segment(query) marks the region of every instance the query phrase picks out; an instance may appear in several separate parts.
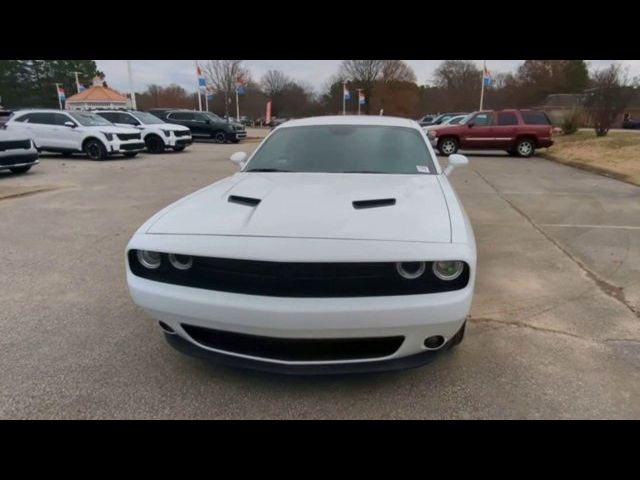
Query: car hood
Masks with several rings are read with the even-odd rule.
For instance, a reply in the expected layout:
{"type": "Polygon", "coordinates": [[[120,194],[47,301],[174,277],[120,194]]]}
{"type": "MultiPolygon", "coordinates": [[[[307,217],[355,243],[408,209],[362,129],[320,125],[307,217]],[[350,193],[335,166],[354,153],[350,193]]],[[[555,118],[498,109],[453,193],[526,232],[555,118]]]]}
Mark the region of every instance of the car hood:
{"type": "Polygon", "coordinates": [[[150,234],[173,234],[218,235],[380,240],[448,243],[451,239],[450,221],[446,202],[437,175],[335,174],[309,173],[238,173],[180,200],[155,217],[145,231],[150,234]],[[395,199],[394,205],[354,208],[353,201],[395,199]]]}
{"type": "Polygon", "coordinates": [[[170,123],[165,123],[161,124],[153,125],[164,129],[169,128],[173,130],[182,131],[187,131],[191,130],[188,127],[181,125],[170,123]]]}

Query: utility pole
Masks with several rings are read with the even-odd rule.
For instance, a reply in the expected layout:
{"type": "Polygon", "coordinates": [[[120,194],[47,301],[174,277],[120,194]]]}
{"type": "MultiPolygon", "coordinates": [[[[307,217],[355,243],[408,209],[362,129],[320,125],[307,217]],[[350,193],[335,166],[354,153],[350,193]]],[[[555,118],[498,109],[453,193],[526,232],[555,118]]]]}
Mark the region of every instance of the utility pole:
{"type": "Polygon", "coordinates": [[[75,72],[73,72],[75,75],[75,79],[76,83],[77,93],[80,93],[80,87],[78,74],[82,72],[73,71],[75,72]]]}
{"type": "Polygon", "coordinates": [[[137,110],[137,108],[135,94],[133,86],[133,79],[132,74],[131,61],[127,60],[128,71],[129,83],[130,91],[131,103],[131,107],[133,110],[137,110]]]}

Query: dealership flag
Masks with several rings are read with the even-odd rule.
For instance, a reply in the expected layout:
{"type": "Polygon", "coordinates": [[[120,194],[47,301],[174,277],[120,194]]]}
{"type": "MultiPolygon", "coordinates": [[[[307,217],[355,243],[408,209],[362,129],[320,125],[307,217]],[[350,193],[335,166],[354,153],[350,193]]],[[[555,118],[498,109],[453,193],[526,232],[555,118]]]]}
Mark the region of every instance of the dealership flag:
{"type": "Polygon", "coordinates": [[[206,80],[198,63],[196,61],[196,65],[198,80],[198,84],[200,88],[206,88],[206,80]]]}
{"type": "Polygon", "coordinates": [[[365,95],[363,91],[360,91],[359,94],[359,103],[360,105],[364,105],[366,101],[365,100],[365,95]]]}
{"type": "Polygon", "coordinates": [[[347,88],[346,84],[347,83],[343,84],[343,95],[345,100],[350,100],[351,98],[350,90],[347,88]]]}
{"type": "Polygon", "coordinates": [[[483,82],[485,86],[491,86],[492,82],[492,80],[491,75],[486,66],[486,64],[484,65],[483,78],[483,82]]]}
{"type": "Polygon", "coordinates": [[[59,100],[64,101],[66,100],[65,92],[62,86],[57,86],[57,91],[59,100]]]}

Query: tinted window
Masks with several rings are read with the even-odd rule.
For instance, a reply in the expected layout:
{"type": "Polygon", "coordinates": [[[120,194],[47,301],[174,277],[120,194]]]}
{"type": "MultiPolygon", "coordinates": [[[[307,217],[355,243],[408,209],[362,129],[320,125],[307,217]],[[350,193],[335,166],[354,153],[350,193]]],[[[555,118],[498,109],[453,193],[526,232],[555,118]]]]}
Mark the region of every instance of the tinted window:
{"type": "Polygon", "coordinates": [[[67,115],[59,113],[53,113],[53,120],[55,124],[55,125],[64,126],[66,122],[70,122],[72,121],[67,115]]]}
{"type": "Polygon", "coordinates": [[[113,124],[104,118],[96,114],[88,112],[79,112],[74,112],[68,113],[79,123],[84,126],[110,126],[113,124]]]}
{"type": "Polygon", "coordinates": [[[497,124],[500,125],[504,126],[511,125],[517,125],[518,121],[515,113],[511,112],[499,112],[497,118],[497,124]]]}
{"type": "Polygon", "coordinates": [[[521,111],[522,118],[525,124],[534,125],[549,125],[551,124],[548,118],[544,112],[534,111],[521,111]]]}
{"type": "Polygon", "coordinates": [[[30,120],[31,114],[27,114],[25,115],[19,116],[15,118],[14,117],[14,121],[19,122],[24,122],[28,120],[30,120]]]}
{"type": "Polygon", "coordinates": [[[491,124],[493,115],[490,113],[480,113],[475,116],[475,117],[473,121],[475,126],[487,126],[491,124]]]}
{"type": "Polygon", "coordinates": [[[419,131],[403,127],[348,125],[321,125],[311,126],[283,128],[274,132],[271,136],[257,151],[244,171],[268,169],[297,172],[413,174],[436,173],[427,147],[419,131]]]}
{"type": "Polygon", "coordinates": [[[29,114],[28,123],[55,125],[55,118],[53,113],[33,113],[29,114]]]}
{"type": "Polygon", "coordinates": [[[119,116],[119,113],[115,112],[101,112],[97,114],[104,118],[113,123],[122,123],[118,121],[119,116]]]}
{"type": "Polygon", "coordinates": [[[168,115],[169,120],[170,119],[184,121],[190,121],[194,120],[194,114],[190,112],[176,112],[168,115]]]}

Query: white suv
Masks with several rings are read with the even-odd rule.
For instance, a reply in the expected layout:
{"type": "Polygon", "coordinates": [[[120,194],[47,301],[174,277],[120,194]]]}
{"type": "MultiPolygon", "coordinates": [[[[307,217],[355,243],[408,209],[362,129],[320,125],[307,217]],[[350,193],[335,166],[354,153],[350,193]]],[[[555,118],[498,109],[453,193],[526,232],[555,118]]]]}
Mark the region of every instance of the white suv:
{"type": "Polygon", "coordinates": [[[183,151],[192,141],[190,128],[180,125],[168,123],[152,114],[146,112],[132,111],[97,110],[94,112],[118,126],[123,126],[136,128],[140,130],[148,151],[152,153],[161,153],[169,148],[175,151],[183,151]]]}
{"type": "Polygon", "coordinates": [[[113,154],[123,154],[127,157],[133,157],[145,148],[140,131],[136,129],[117,127],[105,119],[91,112],[77,111],[43,110],[22,110],[17,112],[4,124],[7,130],[23,133],[32,139],[39,151],[58,152],[68,154],[84,151],[91,160],[102,160],[113,154]]]}

